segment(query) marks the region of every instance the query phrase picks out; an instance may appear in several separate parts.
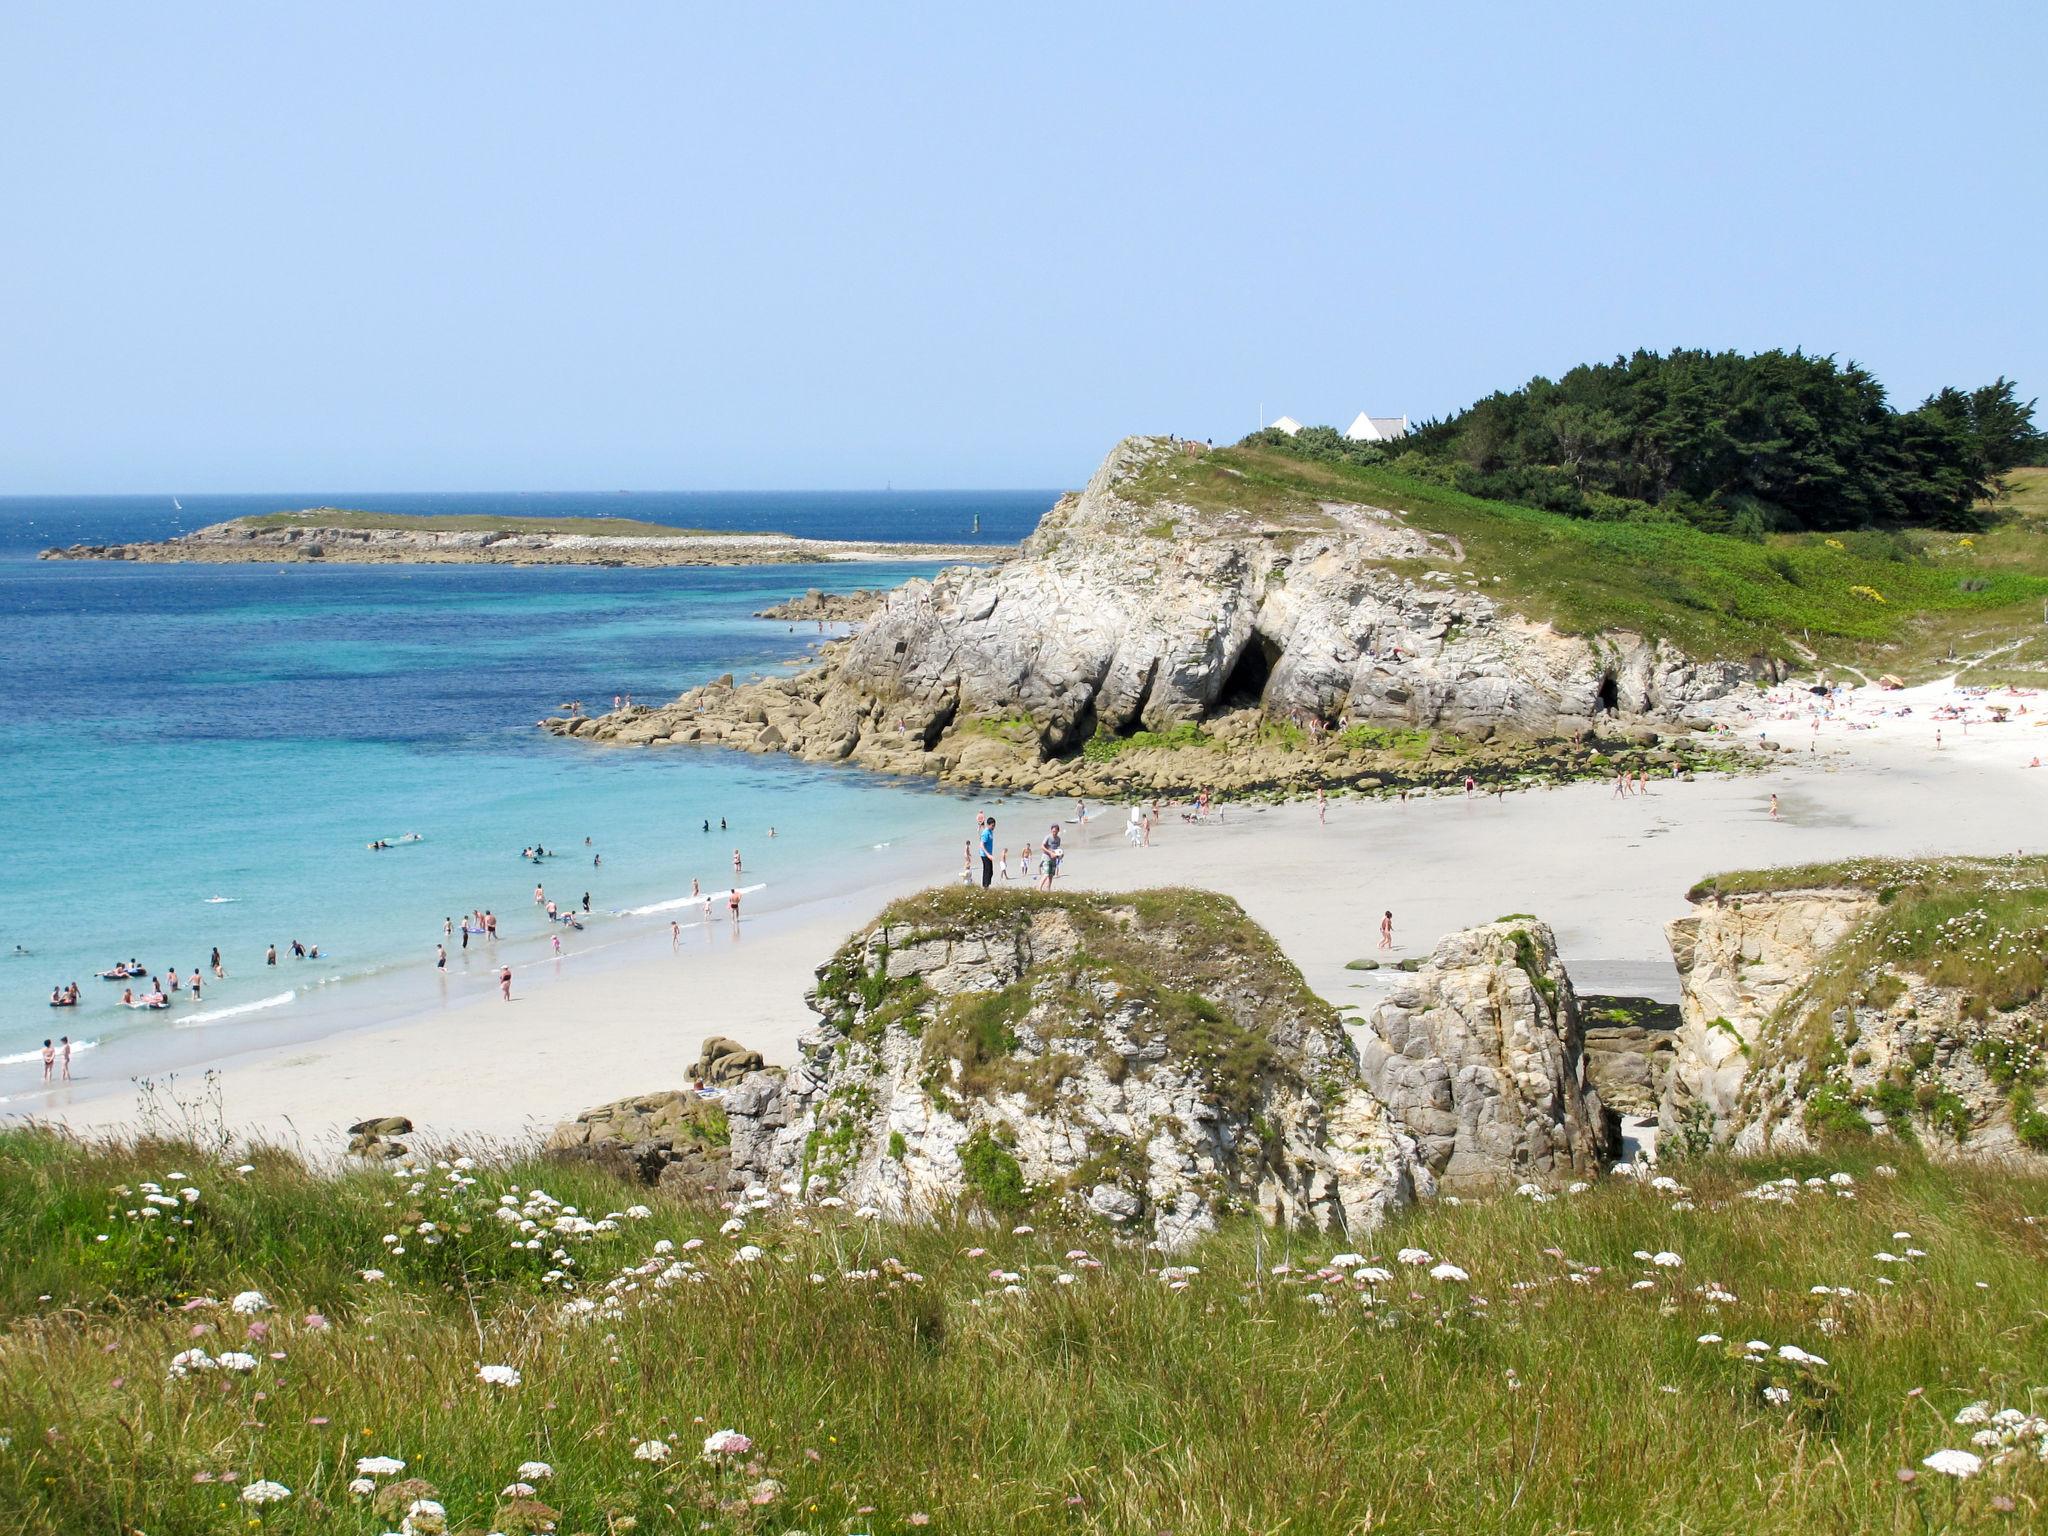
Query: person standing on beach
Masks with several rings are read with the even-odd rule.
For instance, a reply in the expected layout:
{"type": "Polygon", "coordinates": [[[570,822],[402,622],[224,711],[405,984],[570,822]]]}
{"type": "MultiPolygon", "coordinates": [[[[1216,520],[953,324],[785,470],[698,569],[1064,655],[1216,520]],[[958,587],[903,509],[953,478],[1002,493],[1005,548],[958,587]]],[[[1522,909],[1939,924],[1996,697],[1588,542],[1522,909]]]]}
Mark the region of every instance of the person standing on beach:
{"type": "MultiPolygon", "coordinates": [[[[680,942],[680,927],[678,921],[672,920],[671,927],[672,950],[679,948],[680,942]]],[[[696,894],[693,888],[693,895],[696,894]]]]}
{"type": "Polygon", "coordinates": [[[61,1081],[69,1082],[72,1077],[71,1065],[72,1061],[72,1045],[67,1034],[61,1038],[60,1060],[61,1064],[61,1081]]]}
{"type": "Polygon", "coordinates": [[[742,872],[742,860],[740,851],[735,847],[732,858],[732,866],[735,886],[737,885],[742,872]]]}
{"type": "Polygon", "coordinates": [[[512,1000],[512,970],[508,965],[501,967],[499,978],[502,1000],[508,1002],[512,1000]]]}
{"type": "Polygon", "coordinates": [[[1779,806],[1779,796],[1774,792],[1770,795],[1769,808],[1769,817],[1774,821],[1780,819],[1779,806]]]}
{"type": "Polygon", "coordinates": [[[47,1037],[42,1045],[42,1080],[46,1085],[52,1081],[55,1063],[55,1051],[53,1042],[47,1037]]]}
{"type": "Polygon", "coordinates": [[[201,1000],[201,972],[196,966],[191,976],[190,987],[192,1001],[196,1003],[201,1000]]]}
{"type": "Polygon", "coordinates": [[[986,890],[991,886],[994,875],[994,852],[995,818],[989,817],[984,820],[981,841],[981,887],[986,890]]]}
{"type": "Polygon", "coordinates": [[[740,916],[741,894],[739,888],[735,887],[729,891],[728,900],[730,919],[736,934],[740,916]]]}
{"type": "Polygon", "coordinates": [[[1319,824],[1326,825],[1327,819],[1327,807],[1325,791],[1322,787],[1318,787],[1316,794],[1316,802],[1319,824]]]}
{"type": "Polygon", "coordinates": [[[1379,948],[1383,950],[1390,950],[1393,946],[1393,916],[1390,909],[1384,911],[1379,930],[1379,948]]]}
{"type": "Polygon", "coordinates": [[[438,971],[445,971],[447,958],[445,944],[437,943],[436,950],[436,967],[438,971]]]}

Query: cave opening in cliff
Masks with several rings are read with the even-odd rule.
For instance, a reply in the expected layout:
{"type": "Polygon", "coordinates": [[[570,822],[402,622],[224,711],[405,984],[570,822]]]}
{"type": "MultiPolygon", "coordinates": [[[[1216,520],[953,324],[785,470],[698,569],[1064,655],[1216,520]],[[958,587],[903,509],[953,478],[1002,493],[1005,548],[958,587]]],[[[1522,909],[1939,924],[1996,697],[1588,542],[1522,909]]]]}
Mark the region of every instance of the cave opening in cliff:
{"type": "Polygon", "coordinates": [[[1219,697],[1219,704],[1225,708],[1251,708],[1260,704],[1281,650],[1264,636],[1255,631],[1243,647],[1219,697]]]}
{"type": "Polygon", "coordinates": [[[1610,673],[1603,677],[1599,685],[1596,700],[1596,713],[1614,713],[1618,711],[1619,702],[1617,677],[1610,673]]]}

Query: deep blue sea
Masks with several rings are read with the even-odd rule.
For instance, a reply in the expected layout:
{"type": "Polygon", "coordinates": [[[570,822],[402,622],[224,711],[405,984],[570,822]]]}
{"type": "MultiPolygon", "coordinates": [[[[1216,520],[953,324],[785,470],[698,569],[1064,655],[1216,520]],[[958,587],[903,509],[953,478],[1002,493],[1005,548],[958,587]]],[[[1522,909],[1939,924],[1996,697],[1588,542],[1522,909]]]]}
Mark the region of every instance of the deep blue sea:
{"type": "Polygon", "coordinates": [[[822,537],[958,540],[1011,541],[1029,533],[1053,492],[383,495],[328,491],[254,496],[75,498],[0,498],[0,646],[10,682],[0,727],[0,1102],[34,1086],[43,1037],[93,1043],[76,1060],[80,1078],[205,1057],[213,1042],[393,1017],[490,980],[481,945],[441,979],[432,968],[443,919],[483,906],[499,914],[503,957],[539,956],[553,931],[531,901],[537,876],[556,900],[607,912],[728,885],[733,847],[743,849],[756,912],[861,882],[864,863],[957,823],[962,809],[943,795],[852,772],[714,750],[608,751],[543,735],[534,723],[564,700],[663,699],[718,674],[771,671],[803,656],[820,637],[750,615],[810,586],[836,590],[895,582],[930,567],[833,565],[671,570],[465,566],[142,565],[35,560],[44,546],[157,538],[237,515],[322,504],[400,511],[628,517],[694,527],[772,530],[822,537]],[[156,974],[205,972],[204,1000],[153,1013],[120,1007],[121,985],[94,974],[132,956],[156,974]],[[47,1007],[51,987],[77,980],[85,1000],[75,1011],[47,1007]],[[365,844],[410,831],[423,840],[380,853],[365,844]],[[518,856],[536,841],[562,855],[537,867],[518,856]],[[292,939],[320,945],[319,961],[290,960],[292,939]],[[207,964],[217,945],[229,978],[216,983],[207,964]]]}

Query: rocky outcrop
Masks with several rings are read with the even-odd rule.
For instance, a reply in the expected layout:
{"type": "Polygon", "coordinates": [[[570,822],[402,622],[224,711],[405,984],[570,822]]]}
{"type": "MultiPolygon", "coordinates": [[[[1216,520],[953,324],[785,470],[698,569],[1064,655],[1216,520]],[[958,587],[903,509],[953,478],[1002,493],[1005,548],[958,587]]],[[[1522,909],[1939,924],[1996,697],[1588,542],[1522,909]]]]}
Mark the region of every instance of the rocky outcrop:
{"type": "Polygon", "coordinates": [[[1583,995],[1579,998],[1588,1078],[1607,1110],[1655,1121],[1659,1111],[1676,1048],[1676,1033],[1683,1019],[1678,1005],[1643,997],[1611,995],[1583,995]]]}
{"type": "Polygon", "coordinates": [[[798,597],[779,602],[757,612],[756,617],[773,620],[838,623],[856,623],[866,620],[881,608],[888,594],[882,589],[861,589],[849,592],[826,592],[813,587],[798,597]]]}
{"type": "Polygon", "coordinates": [[[731,1160],[727,1152],[727,1118],[723,1105],[692,1090],[671,1090],[635,1096],[595,1108],[555,1127],[546,1144],[546,1155],[560,1161],[594,1163],[618,1175],[680,1194],[722,1195],[731,1189],[731,1160]]]}
{"type": "Polygon", "coordinates": [[[1812,976],[1824,958],[1878,908],[1874,893],[1846,888],[1785,891],[1704,902],[1694,914],[1668,923],[1667,934],[1681,982],[1681,1023],[1674,1041],[1674,1055],[1658,1113],[1660,1134],[1670,1144],[1725,1143],[1765,1024],[1792,993],[1812,976]]]}
{"type": "Polygon", "coordinates": [[[1449,935],[1373,1014],[1359,1054],[1364,1079],[1392,1117],[1414,1137],[1419,1157],[1442,1189],[1453,1192],[1494,1190],[1506,1184],[1596,1175],[1619,1151],[1618,1128],[1588,1080],[1579,1005],[1548,926],[1532,919],[1509,919],[1449,935]]]}
{"type": "Polygon", "coordinates": [[[1006,557],[1006,547],[807,539],[776,533],[703,533],[621,521],[618,532],[588,531],[589,523],[605,529],[609,520],[575,519],[584,530],[557,529],[537,518],[493,528],[442,528],[398,515],[367,522],[365,514],[342,514],[348,521],[331,521],[337,509],[312,509],[302,522],[276,523],[266,519],[238,519],[201,528],[169,540],[111,545],[80,545],[42,550],[39,558],[113,560],[153,563],[431,563],[644,566],[714,566],[862,561],[987,561],[1006,557]]]}
{"type": "Polygon", "coordinates": [[[1840,884],[1709,892],[1695,915],[1669,925],[1684,988],[1678,1047],[1659,1122],[1666,1146],[1724,1145],[1739,1154],[1806,1148],[1831,1136],[1894,1135],[1913,1140],[1932,1156],[2038,1160],[2048,1153],[2048,1117],[2035,1100],[2048,1078],[2048,1002],[2041,989],[2042,891],[2048,888],[2048,862],[2017,859],[1864,861],[1821,872],[1841,874],[1840,884]]]}
{"type": "Polygon", "coordinates": [[[991,570],[954,568],[898,588],[855,638],[824,651],[822,666],[798,676],[694,690],[669,707],[625,717],[547,722],[558,733],[625,744],[708,742],[1026,787],[1076,788],[1065,765],[1087,745],[1097,777],[1148,788],[1217,783],[1240,751],[1285,748],[1268,777],[1314,782],[1373,777],[1376,751],[1393,760],[1427,750],[1429,733],[1552,738],[1650,731],[1680,723],[1744,675],[1739,666],[1696,663],[1665,643],[1630,634],[1572,637],[1506,611],[1480,588],[1455,541],[1408,526],[1399,513],[1351,504],[1290,505],[1270,514],[1195,508],[1174,501],[1171,467],[1184,445],[1137,437],[1118,445],[1082,493],[1061,499],[1012,561],[991,570]]]}
{"type": "Polygon", "coordinates": [[[785,1080],[757,1073],[726,1097],[734,1177],[812,1198],[831,1196],[904,1218],[975,1206],[1004,1218],[1053,1202],[1176,1247],[1240,1208],[1278,1223],[1361,1234],[1432,1184],[1409,1139],[1365,1085],[1342,1024],[1234,902],[1205,892],[1155,891],[1117,897],[939,890],[897,904],[822,967],[811,1004],[820,1016],[785,1080]]]}

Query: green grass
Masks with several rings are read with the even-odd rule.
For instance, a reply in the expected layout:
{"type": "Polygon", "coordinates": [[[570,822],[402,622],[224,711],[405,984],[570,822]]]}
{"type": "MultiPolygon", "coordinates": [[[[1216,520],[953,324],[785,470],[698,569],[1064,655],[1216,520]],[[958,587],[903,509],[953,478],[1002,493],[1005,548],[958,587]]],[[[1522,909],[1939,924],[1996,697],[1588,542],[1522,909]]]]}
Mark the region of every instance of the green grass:
{"type": "MultiPolygon", "coordinates": [[[[1990,535],[1951,534],[1783,536],[1756,542],[1681,525],[1590,521],[1477,498],[1384,467],[1313,463],[1262,445],[1155,461],[1122,489],[1138,505],[1172,500],[1217,514],[1235,509],[1284,529],[1311,532],[1331,525],[1317,503],[1340,500],[1405,512],[1407,524],[1457,540],[1466,557],[1389,563],[1419,573],[1432,568],[1478,577],[1479,589],[1511,609],[1579,635],[1621,628],[1666,639],[1699,657],[1802,659],[1802,646],[1827,661],[1919,673],[1942,659],[1953,644],[1980,649],[2034,636],[2048,593],[2048,532],[2037,520],[2022,517],[1990,535]]],[[[2023,473],[2019,500],[2029,507],[2048,493],[2023,473]]]]}
{"type": "Polygon", "coordinates": [[[1880,1176],[1867,1146],[1821,1160],[1699,1166],[1681,1193],[1621,1179],[1544,1205],[1511,1198],[1432,1208],[1343,1243],[1233,1226],[1173,1261],[1089,1227],[891,1229],[820,1209],[799,1225],[759,1213],[723,1236],[724,1211],[670,1204],[594,1173],[529,1163],[477,1168],[453,1195],[447,1170],[318,1179],[274,1152],[242,1176],[179,1146],[89,1147],[16,1130],[0,1134],[0,1207],[10,1239],[0,1278],[0,1500],[10,1533],[385,1532],[403,1513],[347,1491],[358,1456],[394,1456],[446,1506],[450,1532],[510,1531],[553,1517],[562,1532],[1343,1532],[2014,1531],[2048,1498],[2048,1467],[2031,1453],[1961,1484],[1919,1466],[1931,1451],[1970,1444],[1952,1417],[1972,1401],[2041,1412],[2048,1385],[2048,1317],[2038,1303],[2047,1250],[2048,1180],[1922,1163],[1902,1148],[1897,1177],[1880,1176]],[[650,1214],[566,1239],[514,1256],[493,1209],[502,1190],[527,1199],[537,1184],[594,1218],[645,1200],[650,1214]],[[128,1218],[141,1182],[177,1172],[202,1195],[172,1218],[128,1218]],[[1801,1188],[1790,1206],[1742,1197],[1759,1180],[1845,1170],[1857,1199],[1801,1188]],[[253,1354],[256,1370],[167,1377],[171,1356],[190,1347],[253,1354]],[[1739,1359],[1747,1338],[1806,1349],[1825,1366],[1755,1365],[1739,1359]],[[1469,1282],[1438,1282],[1394,1259],[1411,1244],[1468,1270],[1469,1282]],[[274,1305],[258,1319],[185,1301],[254,1287],[274,1305]],[[703,1460],[704,1437],[728,1427],[755,1442],[738,1464],[703,1460]],[[1317,1267],[1345,1248],[1396,1274],[1376,1284],[1317,1267]],[[534,1509],[500,1493],[527,1460],[549,1463],[534,1509]],[[260,1511],[237,1495],[259,1476],[293,1491],[260,1511]],[[518,1368],[517,1388],[481,1383],[480,1362],[518,1368]],[[673,1449],[667,1462],[636,1460],[633,1447],[658,1437],[673,1449]],[[1684,1265],[1660,1269],[1631,1256],[1664,1249],[1684,1265]],[[426,1247],[420,1220],[448,1235],[426,1247]]]}
{"type": "Polygon", "coordinates": [[[261,530],[301,527],[326,527],[369,530],[391,529],[424,532],[473,532],[514,534],[553,534],[633,538],[702,537],[716,535],[719,530],[693,529],[624,518],[479,515],[413,515],[330,508],[313,508],[259,515],[237,520],[241,525],[261,530]]]}

